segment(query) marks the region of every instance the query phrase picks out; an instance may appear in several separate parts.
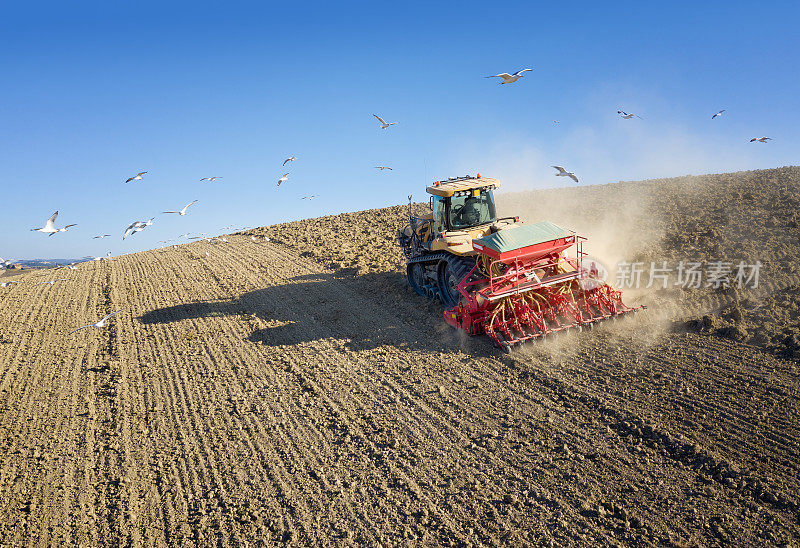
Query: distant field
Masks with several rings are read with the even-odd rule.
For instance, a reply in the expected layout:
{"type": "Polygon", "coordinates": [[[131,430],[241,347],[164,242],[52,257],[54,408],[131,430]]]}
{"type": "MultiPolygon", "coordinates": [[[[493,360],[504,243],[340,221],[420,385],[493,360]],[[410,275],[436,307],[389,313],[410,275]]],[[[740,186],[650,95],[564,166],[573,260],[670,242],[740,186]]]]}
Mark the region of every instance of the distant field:
{"type": "Polygon", "coordinates": [[[800,542],[798,480],[800,476],[800,351],[797,287],[800,282],[800,168],[789,168],[500,195],[501,214],[551,220],[589,236],[588,250],[612,268],[619,262],[742,261],[763,263],[758,289],[656,287],[625,290],[626,300],[650,306],[646,314],[501,355],[485,339],[464,337],[444,325],[441,307],[417,296],[404,283],[404,262],[393,236],[408,215],[405,205],[260,228],[229,237],[230,244],[198,242],[80,265],[54,286],[34,284],[53,278],[52,271],[26,271],[16,278],[24,282],[0,292],[0,544],[248,545],[252,544],[405,546],[410,545],[794,545],[800,542]],[[106,330],[68,331],[122,308],[106,330]],[[269,235],[271,242],[252,243],[249,234],[269,235]]]}

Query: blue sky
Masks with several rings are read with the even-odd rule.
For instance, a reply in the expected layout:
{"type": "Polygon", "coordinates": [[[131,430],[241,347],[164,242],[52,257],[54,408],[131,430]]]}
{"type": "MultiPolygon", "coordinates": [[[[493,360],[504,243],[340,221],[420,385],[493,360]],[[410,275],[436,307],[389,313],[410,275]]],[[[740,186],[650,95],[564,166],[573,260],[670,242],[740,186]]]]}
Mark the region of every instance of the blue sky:
{"type": "Polygon", "coordinates": [[[796,29],[800,6],[793,2],[743,2],[599,3],[595,2],[321,3],[34,2],[1,7],[0,161],[3,167],[0,256],[18,258],[73,257],[139,251],[186,232],[218,233],[223,226],[253,226],[402,203],[409,192],[425,201],[424,186],[435,179],[477,172],[501,178],[506,189],[519,190],[575,184],[552,176],[551,164],[562,164],[579,175],[582,184],[773,167],[798,163],[800,39],[796,29]],[[69,232],[50,237],[30,231],[59,209],[58,225],[77,223],[69,232]],[[534,68],[516,84],[502,85],[484,75],[534,68]],[[154,226],[122,242],[121,236],[127,224],[157,216],[154,226]],[[158,214],[180,208],[193,199],[199,200],[185,218],[158,214]],[[399,123],[382,132],[372,113],[399,123]],[[617,108],[640,114],[644,119],[621,120],[617,108]],[[142,182],[122,182],[139,171],[149,171],[142,182]],[[753,136],[771,136],[769,144],[748,143],[753,136]],[[212,185],[198,180],[209,175],[225,177],[212,185]],[[276,180],[287,170],[291,180],[277,188],[276,180]],[[291,154],[299,158],[284,170],[280,163],[291,154]],[[711,115],[724,107],[725,116],[711,121],[711,115]],[[91,236],[105,233],[113,237],[94,241],[91,236]],[[377,171],[376,165],[391,165],[392,171],[377,171]]]}

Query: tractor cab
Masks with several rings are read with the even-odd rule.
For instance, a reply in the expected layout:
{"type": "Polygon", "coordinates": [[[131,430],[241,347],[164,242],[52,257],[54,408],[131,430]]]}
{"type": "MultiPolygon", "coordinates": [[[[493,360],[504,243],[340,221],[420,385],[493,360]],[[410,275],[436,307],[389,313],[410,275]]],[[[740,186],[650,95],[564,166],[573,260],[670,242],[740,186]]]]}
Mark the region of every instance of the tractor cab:
{"type": "Polygon", "coordinates": [[[484,225],[489,225],[497,221],[493,190],[500,186],[499,181],[489,178],[482,178],[479,173],[476,177],[465,176],[436,182],[427,188],[427,192],[432,195],[430,202],[434,225],[434,231],[438,235],[451,231],[466,231],[484,225]]]}

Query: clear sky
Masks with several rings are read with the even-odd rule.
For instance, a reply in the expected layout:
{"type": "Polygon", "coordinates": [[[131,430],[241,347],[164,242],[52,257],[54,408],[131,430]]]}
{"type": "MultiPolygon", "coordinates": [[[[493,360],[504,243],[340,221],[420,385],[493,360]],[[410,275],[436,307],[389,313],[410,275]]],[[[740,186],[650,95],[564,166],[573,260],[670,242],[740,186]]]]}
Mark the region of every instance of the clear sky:
{"type": "Polygon", "coordinates": [[[575,184],[570,179],[553,177],[552,163],[566,166],[586,184],[780,166],[800,163],[800,34],[797,30],[800,6],[797,2],[360,2],[38,2],[5,3],[0,10],[0,67],[1,257],[22,259],[75,257],[137,251],[187,232],[219,233],[224,226],[254,226],[403,203],[409,193],[425,201],[424,187],[435,179],[478,172],[502,179],[506,189],[519,190],[575,184]],[[50,237],[33,231],[55,210],[61,211],[56,226],[77,223],[70,231],[50,237]],[[520,81],[506,86],[484,76],[533,67],[520,81]],[[122,232],[132,222],[156,216],[155,225],[123,241],[122,232]],[[198,199],[187,216],[159,215],[198,199]],[[382,131],[372,113],[399,124],[382,131]],[[643,117],[624,121],[615,114],[620,108],[643,117]],[[149,171],[142,182],[123,183],[138,171],[149,171]],[[276,180],[287,170],[291,178],[277,189],[276,180]],[[747,142],[762,135],[774,139],[767,144],[747,142]],[[210,175],[224,178],[213,184],[198,181],[210,175]],[[283,159],[294,154],[299,159],[282,169],[283,159]]]}

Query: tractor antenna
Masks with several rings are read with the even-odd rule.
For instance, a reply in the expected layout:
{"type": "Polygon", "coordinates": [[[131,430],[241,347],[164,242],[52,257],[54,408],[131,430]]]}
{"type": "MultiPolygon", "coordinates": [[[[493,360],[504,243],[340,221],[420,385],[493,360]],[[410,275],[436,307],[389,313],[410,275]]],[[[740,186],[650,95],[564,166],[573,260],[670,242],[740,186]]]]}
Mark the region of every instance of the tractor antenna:
{"type": "Polygon", "coordinates": [[[408,195],[409,215],[409,222],[411,222],[413,218],[412,209],[412,194],[410,194],[408,195]]]}

